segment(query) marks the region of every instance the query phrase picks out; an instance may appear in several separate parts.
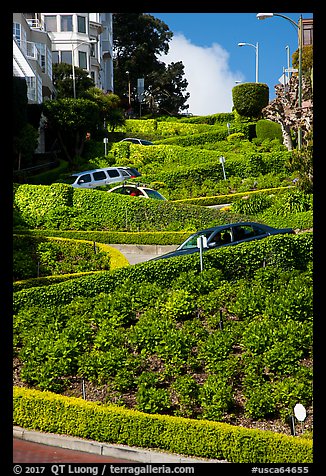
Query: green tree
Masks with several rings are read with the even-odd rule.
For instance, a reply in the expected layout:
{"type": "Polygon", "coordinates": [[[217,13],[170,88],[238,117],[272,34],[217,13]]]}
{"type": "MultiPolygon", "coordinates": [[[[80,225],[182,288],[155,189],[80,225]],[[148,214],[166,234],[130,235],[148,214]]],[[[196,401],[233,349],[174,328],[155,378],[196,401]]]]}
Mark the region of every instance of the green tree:
{"type": "Polygon", "coordinates": [[[13,137],[13,142],[14,152],[17,156],[17,170],[32,164],[33,155],[38,143],[38,133],[37,129],[27,122],[21,129],[18,135],[13,137]]]}
{"type": "Polygon", "coordinates": [[[191,94],[185,92],[188,85],[188,82],[183,78],[184,72],[184,66],[181,61],[176,63],[172,63],[166,67],[162,62],[159,69],[148,76],[150,84],[145,94],[145,103],[150,113],[176,115],[181,111],[189,107],[184,105],[184,104],[191,94]]]}
{"type": "Polygon", "coordinates": [[[298,179],[297,185],[299,189],[305,192],[309,193],[313,193],[313,131],[312,129],[307,133],[306,140],[304,146],[301,150],[293,150],[292,155],[289,166],[291,171],[298,171],[298,179]]]}
{"type": "Polygon", "coordinates": [[[41,112],[41,105],[29,105],[27,95],[27,85],[24,78],[13,77],[13,161],[14,169],[19,170],[32,164],[33,156],[38,143],[38,131],[37,129],[41,112]]]}
{"type": "Polygon", "coordinates": [[[97,127],[100,122],[100,113],[98,105],[93,100],[83,99],[63,99],[48,101],[44,102],[44,114],[48,121],[48,127],[55,132],[67,161],[71,164],[74,157],[82,154],[87,132],[95,132],[97,127]]]}
{"type": "MultiPolygon", "coordinates": [[[[302,49],[302,73],[307,76],[310,77],[311,71],[313,67],[313,46],[311,45],[305,45],[302,49]]],[[[292,63],[294,68],[298,69],[299,65],[299,51],[298,49],[293,53],[292,58],[292,63]]]]}
{"type": "Polygon", "coordinates": [[[116,94],[110,93],[104,93],[100,88],[93,87],[84,92],[84,98],[93,101],[98,105],[99,109],[100,118],[101,124],[109,125],[111,133],[113,132],[116,126],[125,124],[125,119],[124,117],[120,98],[116,94]]]}
{"type": "MultiPolygon", "coordinates": [[[[73,82],[72,65],[65,63],[60,63],[56,64],[53,64],[53,83],[56,90],[56,99],[69,98],[73,98],[73,82]]],[[[75,66],[74,71],[75,78],[76,98],[82,97],[85,91],[94,86],[94,83],[93,79],[89,77],[87,72],[81,68],[75,66]]]]}
{"type": "Polygon", "coordinates": [[[185,103],[190,95],[183,93],[188,84],[183,77],[183,66],[181,62],[166,67],[163,62],[158,61],[157,56],[168,53],[169,43],[173,35],[168,26],[162,21],[148,14],[138,13],[118,13],[113,15],[113,26],[114,38],[113,42],[114,52],[114,67],[115,93],[125,100],[128,107],[129,84],[132,107],[138,106],[137,91],[137,78],[144,78],[145,84],[145,95],[147,99],[144,105],[143,112],[167,113],[168,110],[174,113],[187,108],[185,103]]]}

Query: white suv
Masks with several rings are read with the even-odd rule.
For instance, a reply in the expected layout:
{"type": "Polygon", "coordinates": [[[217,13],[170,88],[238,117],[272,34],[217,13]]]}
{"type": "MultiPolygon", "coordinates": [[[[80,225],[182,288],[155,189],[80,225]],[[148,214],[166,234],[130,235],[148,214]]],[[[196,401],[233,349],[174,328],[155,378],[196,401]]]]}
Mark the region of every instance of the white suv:
{"type": "Polygon", "coordinates": [[[106,168],[97,169],[76,173],[71,175],[70,179],[71,179],[70,183],[73,187],[78,188],[95,188],[101,186],[118,182],[120,182],[141,176],[140,172],[133,168],[129,167],[108,167],[106,168]]]}

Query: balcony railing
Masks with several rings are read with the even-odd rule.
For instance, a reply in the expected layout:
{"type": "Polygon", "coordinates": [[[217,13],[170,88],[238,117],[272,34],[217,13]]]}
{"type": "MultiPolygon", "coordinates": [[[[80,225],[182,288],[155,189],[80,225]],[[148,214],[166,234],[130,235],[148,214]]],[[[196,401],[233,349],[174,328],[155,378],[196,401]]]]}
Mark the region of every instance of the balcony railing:
{"type": "Polygon", "coordinates": [[[26,19],[27,22],[31,29],[35,29],[45,31],[45,28],[42,22],[38,19],[26,19]]]}

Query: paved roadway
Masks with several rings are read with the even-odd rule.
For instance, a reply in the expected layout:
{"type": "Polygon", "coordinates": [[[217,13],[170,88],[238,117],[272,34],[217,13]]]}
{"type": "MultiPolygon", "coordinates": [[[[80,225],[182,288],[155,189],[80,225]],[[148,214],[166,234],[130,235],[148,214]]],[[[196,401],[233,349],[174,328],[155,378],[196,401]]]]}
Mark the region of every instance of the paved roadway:
{"type": "Polygon", "coordinates": [[[108,456],[104,456],[87,452],[68,449],[27,441],[17,438],[13,438],[13,464],[20,463],[105,463],[109,462],[114,463],[132,463],[132,460],[121,459],[108,456]]]}
{"type": "Polygon", "coordinates": [[[108,244],[117,249],[124,255],[131,265],[147,261],[150,259],[168,252],[173,251],[177,248],[178,245],[140,245],[118,244],[108,244]]]}

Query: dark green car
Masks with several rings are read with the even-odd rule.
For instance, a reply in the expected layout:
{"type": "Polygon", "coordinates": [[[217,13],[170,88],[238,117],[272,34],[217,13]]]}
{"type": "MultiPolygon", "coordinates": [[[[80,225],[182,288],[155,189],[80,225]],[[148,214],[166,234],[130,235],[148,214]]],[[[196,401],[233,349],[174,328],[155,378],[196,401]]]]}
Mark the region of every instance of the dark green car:
{"type": "Polygon", "coordinates": [[[252,222],[238,222],[236,223],[223,225],[202,230],[190,235],[176,250],[160,256],[153,258],[153,260],[163,259],[186,255],[198,252],[200,251],[200,244],[199,240],[202,240],[203,246],[203,251],[205,251],[219,247],[227,246],[264,238],[272,235],[283,234],[293,234],[294,230],[290,228],[274,228],[263,224],[252,222]]]}

